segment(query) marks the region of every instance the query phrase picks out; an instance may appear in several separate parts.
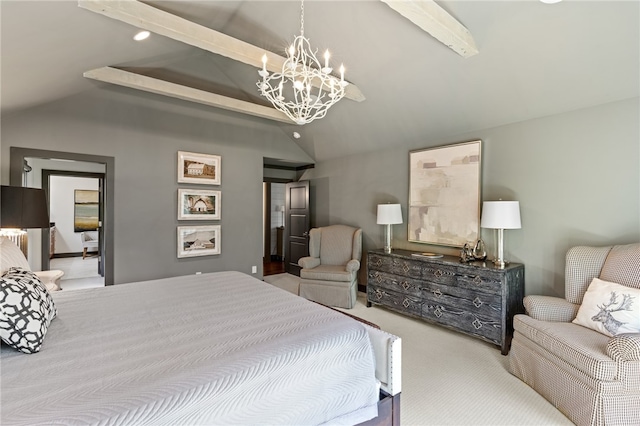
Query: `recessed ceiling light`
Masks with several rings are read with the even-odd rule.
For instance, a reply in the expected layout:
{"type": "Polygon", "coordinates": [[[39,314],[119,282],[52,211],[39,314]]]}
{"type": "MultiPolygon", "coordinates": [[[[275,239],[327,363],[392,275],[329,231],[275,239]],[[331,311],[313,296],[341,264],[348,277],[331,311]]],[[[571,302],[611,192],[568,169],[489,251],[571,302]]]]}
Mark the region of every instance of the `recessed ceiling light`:
{"type": "Polygon", "coordinates": [[[300,133],[296,132],[293,132],[293,134],[294,138],[299,139],[301,137],[300,133]]]}
{"type": "Polygon", "coordinates": [[[140,31],[132,38],[137,41],[141,41],[146,39],[150,36],[150,32],[148,31],[140,31]]]}
{"type": "Polygon", "coordinates": [[[548,4],[553,4],[558,3],[563,0],[539,0],[543,3],[548,4]]]}

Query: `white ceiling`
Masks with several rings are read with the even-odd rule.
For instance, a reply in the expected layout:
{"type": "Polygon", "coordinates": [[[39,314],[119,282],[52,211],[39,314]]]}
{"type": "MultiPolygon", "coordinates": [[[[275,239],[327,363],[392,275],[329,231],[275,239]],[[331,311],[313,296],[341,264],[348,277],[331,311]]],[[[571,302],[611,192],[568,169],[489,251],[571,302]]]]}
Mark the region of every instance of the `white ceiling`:
{"type": "MultiPolygon", "coordinates": [[[[537,1],[437,1],[445,9],[470,30],[481,53],[465,60],[378,0],[342,1],[305,1],[305,34],[320,52],[329,47],[337,63],[344,62],[348,78],[364,93],[366,100],[360,103],[346,99],[333,106],[325,119],[300,127],[270,121],[318,161],[372,150],[419,143],[429,147],[430,140],[640,96],[640,2],[567,0],[551,6],[537,1]],[[293,130],[303,134],[301,139],[292,139],[293,130]]],[[[137,28],[77,7],[77,1],[0,1],[0,5],[1,23],[1,106],[3,115],[86,91],[96,94],[113,90],[111,86],[81,77],[85,71],[105,66],[127,67],[161,78],[248,101],[265,103],[256,92],[257,69],[156,35],[141,43],[131,40],[137,28]]],[[[293,1],[154,1],[149,4],[284,56],[284,49],[299,31],[300,3],[293,1]]],[[[127,89],[141,97],[188,105],[181,101],[127,89]]]]}

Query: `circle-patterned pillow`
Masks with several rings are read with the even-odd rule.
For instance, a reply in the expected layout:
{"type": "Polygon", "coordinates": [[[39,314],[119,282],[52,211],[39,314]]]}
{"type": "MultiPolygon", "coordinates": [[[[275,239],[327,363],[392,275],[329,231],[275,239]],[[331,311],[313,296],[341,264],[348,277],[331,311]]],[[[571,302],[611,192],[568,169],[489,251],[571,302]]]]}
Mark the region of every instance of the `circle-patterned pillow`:
{"type": "Polygon", "coordinates": [[[51,296],[37,276],[30,271],[23,268],[11,267],[0,279],[0,338],[7,344],[24,353],[34,353],[39,351],[51,321],[55,318],[57,311],[51,296]]]}

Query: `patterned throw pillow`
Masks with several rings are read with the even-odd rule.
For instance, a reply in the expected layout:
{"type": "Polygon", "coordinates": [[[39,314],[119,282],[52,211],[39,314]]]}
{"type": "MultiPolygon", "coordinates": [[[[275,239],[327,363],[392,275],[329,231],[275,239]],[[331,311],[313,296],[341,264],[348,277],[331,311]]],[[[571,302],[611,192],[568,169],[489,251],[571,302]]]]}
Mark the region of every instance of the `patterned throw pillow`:
{"type": "Polygon", "coordinates": [[[39,351],[51,321],[55,318],[57,312],[52,298],[42,283],[35,274],[25,269],[12,267],[0,277],[0,338],[7,344],[24,353],[34,353],[39,351]]]}
{"type": "Polygon", "coordinates": [[[640,333],[640,289],[625,286],[594,278],[588,288],[585,294],[577,315],[573,322],[609,336],[613,336],[624,333],[640,333]]]}

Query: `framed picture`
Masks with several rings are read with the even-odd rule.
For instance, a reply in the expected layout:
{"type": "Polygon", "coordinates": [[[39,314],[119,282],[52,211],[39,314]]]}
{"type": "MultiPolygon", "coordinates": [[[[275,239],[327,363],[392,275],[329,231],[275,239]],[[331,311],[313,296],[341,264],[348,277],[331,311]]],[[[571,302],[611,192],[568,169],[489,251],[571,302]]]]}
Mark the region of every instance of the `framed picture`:
{"type": "Polygon", "coordinates": [[[177,166],[179,183],[191,183],[217,185],[221,184],[221,156],[178,151],[178,162],[177,166]]]}
{"type": "Polygon", "coordinates": [[[413,151],[409,153],[409,194],[408,241],[456,247],[462,247],[467,241],[476,241],[479,237],[480,208],[481,150],[481,140],[452,145],[413,151]]]}
{"type": "Polygon", "coordinates": [[[99,191],[95,190],[74,190],[74,232],[94,231],[98,228],[99,222],[99,191]]]}
{"type": "Polygon", "coordinates": [[[221,239],[220,232],[220,225],[211,225],[207,226],[179,226],[177,229],[177,257],[180,258],[201,256],[212,255],[216,255],[220,254],[221,239]]]}
{"type": "Polygon", "coordinates": [[[190,189],[178,189],[178,220],[221,220],[221,215],[220,206],[221,192],[219,191],[190,189]]]}

